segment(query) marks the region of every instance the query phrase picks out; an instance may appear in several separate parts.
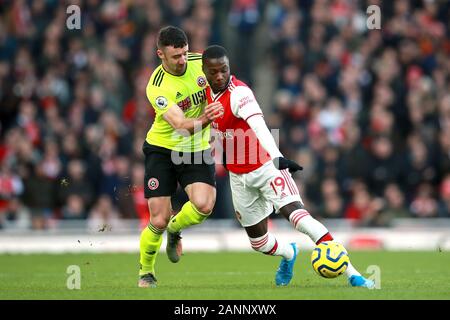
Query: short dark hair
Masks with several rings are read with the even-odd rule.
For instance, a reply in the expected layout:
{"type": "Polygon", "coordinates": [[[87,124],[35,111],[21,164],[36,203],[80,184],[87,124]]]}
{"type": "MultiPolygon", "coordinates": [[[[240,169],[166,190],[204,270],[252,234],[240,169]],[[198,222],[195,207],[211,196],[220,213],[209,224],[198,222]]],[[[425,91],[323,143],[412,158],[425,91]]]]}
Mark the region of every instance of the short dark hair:
{"type": "Polygon", "coordinates": [[[202,56],[202,62],[203,62],[207,59],[213,59],[225,57],[229,57],[228,56],[226,49],[224,47],[217,45],[212,45],[208,47],[207,47],[203,53],[202,56]]]}
{"type": "Polygon", "coordinates": [[[173,46],[175,48],[182,48],[188,44],[188,40],[186,35],[184,31],[178,27],[172,26],[168,26],[161,29],[158,34],[157,40],[157,44],[158,48],[169,46],[173,46]]]}

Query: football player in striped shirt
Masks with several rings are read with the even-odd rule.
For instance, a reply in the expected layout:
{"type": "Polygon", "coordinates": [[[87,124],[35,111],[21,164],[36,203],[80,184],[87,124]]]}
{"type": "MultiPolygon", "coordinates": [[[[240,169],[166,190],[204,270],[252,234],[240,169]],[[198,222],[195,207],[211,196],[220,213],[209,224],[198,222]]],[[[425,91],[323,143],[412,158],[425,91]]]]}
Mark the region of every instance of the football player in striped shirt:
{"type": "Polygon", "coordinates": [[[212,103],[206,112],[206,79],[201,68],[201,54],[188,52],[188,43],[186,35],[181,29],[171,26],[160,29],[157,42],[157,53],[162,62],[151,75],[146,90],[147,97],[155,111],[155,119],[146,137],[143,148],[145,159],[145,196],[148,200],[150,215],[150,221],[147,228],[142,231],[140,241],[140,256],[139,287],[156,287],[155,261],[161,245],[163,232],[167,229],[168,234],[166,251],[171,262],[178,262],[181,254],[180,232],[184,228],[201,223],[209,216],[215,203],[216,194],[215,181],[215,165],[210,153],[210,122],[220,115],[223,109],[219,102],[212,103]],[[178,183],[183,187],[189,198],[177,215],[172,217],[171,197],[176,191],[178,183]]]}

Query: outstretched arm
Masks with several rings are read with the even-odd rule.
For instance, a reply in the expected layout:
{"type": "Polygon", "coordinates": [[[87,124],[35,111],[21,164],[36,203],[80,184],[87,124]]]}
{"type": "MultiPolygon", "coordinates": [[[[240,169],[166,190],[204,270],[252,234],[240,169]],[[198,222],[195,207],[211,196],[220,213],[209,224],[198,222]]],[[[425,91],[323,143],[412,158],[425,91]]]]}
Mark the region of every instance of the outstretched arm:
{"type": "Polygon", "coordinates": [[[163,114],[163,118],[176,130],[181,134],[185,136],[190,135],[194,133],[196,128],[202,129],[208,125],[213,121],[223,115],[223,108],[220,102],[213,102],[205,108],[204,113],[200,117],[196,118],[186,118],[183,112],[177,105],[173,105],[163,114]]]}

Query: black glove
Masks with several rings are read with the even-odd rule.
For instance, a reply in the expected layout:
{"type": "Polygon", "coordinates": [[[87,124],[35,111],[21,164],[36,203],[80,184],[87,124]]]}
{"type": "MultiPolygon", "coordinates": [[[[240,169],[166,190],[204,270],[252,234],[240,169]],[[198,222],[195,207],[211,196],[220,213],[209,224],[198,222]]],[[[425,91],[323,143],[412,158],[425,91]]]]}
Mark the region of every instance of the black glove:
{"type": "Polygon", "coordinates": [[[303,170],[303,167],[299,165],[295,162],[291,160],[287,159],[283,157],[278,157],[272,160],[276,168],[279,170],[289,169],[289,173],[293,173],[299,170],[303,170]]]}

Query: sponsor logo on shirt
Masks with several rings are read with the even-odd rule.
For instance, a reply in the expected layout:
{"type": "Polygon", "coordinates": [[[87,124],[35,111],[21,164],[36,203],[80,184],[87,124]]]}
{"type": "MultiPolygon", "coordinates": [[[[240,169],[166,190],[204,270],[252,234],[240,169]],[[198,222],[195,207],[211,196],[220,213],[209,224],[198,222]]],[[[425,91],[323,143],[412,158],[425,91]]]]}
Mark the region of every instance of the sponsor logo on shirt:
{"type": "Polygon", "coordinates": [[[238,108],[240,109],[244,107],[246,105],[255,101],[254,100],[252,97],[248,96],[241,98],[238,102],[238,108]]]}
{"type": "Polygon", "coordinates": [[[197,106],[201,104],[206,101],[206,89],[202,89],[181,101],[176,104],[184,111],[188,110],[192,105],[197,106]]]}
{"type": "Polygon", "coordinates": [[[217,131],[217,133],[216,133],[220,138],[225,139],[233,139],[233,132],[231,131],[221,132],[223,131],[217,131]]]}
{"type": "Polygon", "coordinates": [[[193,94],[191,98],[194,104],[195,105],[199,105],[205,101],[207,100],[206,93],[206,89],[201,89],[203,90],[197,91],[197,92],[193,94]]]}

